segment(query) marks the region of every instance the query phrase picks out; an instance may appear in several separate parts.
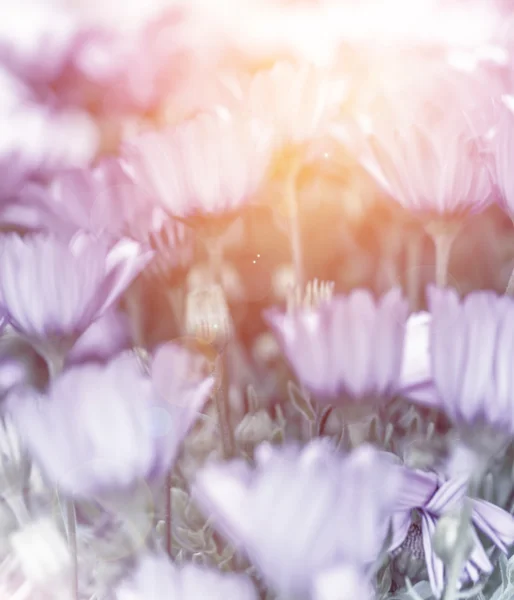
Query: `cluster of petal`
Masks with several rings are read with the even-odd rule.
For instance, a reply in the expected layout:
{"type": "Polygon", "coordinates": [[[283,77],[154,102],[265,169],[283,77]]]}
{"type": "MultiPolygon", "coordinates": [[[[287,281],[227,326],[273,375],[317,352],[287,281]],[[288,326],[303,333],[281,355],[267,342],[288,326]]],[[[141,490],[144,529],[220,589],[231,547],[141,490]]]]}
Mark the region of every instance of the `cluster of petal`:
{"type": "Polygon", "coordinates": [[[54,230],[71,237],[79,231],[85,231],[115,240],[126,235],[144,242],[143,236],[136,235],[134,230],[147,232],[160,226],[164,214],[124,170],[120,160],[109,157],[102,160],[93,168],[66,170],[53,180],[47,192],[41,192],[40,199],[43,208],[48,214],[48,226],[54,230]]]}
{"type": "Polygon", "coordinates": [[[31,80],[50,81],[60,75],[70,59],[76,46],[80,30],[79,23],[71,11],[64,8],[62,3],[53,0],[43,3],[33,0],[22,0],[18,4],[2,3],[0,10],[0,60],[20,76],[31,80]],[[27,14],[32,16],[27,20],[27,14]]]}
{"type": "Polygon", "coordinates": [[[203,114],[173,129],[162,132],[146,132],[126,146],[127,161],[135,172],[136,181],[152,194],[171,215],[184,218],[205,214],[217,214],[238,209],[251,198],[263,181],[271,159],[269,136],[265,130],[240,117],[217,114],[203,114]]]}
{"type": "Polygon", "coordinates": [[[79,338],[70,351],[67,356],[67,364],[75,364],[90,361],[105,361],[111,358],[129,348],[131,342],[129,320],[127,315],[121,311],[113,308],[110,308],[91,324],[79,338]]]}
{"type": "Polygon", "coordinates": [[[270,70],[256,73],[249,86],[247,102],[249,113],[256,119],[272,127],[276,145],[279,149],[284,146],[305,143],[322,134],[328,122],[338,113],[346,92],[346,86],[331,78],[323,71],[316,69],[308,64],[297,66],[287,62],[279,62],[270,70]]]}
{"type": "Polygon", "coordinates": [[[493,133],[493,137],[490,143],[492,158],[492,169],[495,183],[500,193],[498,200],[504,209],[511,215],[514,213],[514,178],[512,174],[511,164],[514,159],[514,105],[511,98],[509,102],[496,106],[497,125],[493,133]]]}
{"type": "Polygon", "coordinates": [[[365,573],[351,565],[344,565],[328,569],[316,577],[314,581],[312,595],[312,600],[355,600],[356,597],[360,600],[371,600],[376,596],[372,586],[368,581],[365,573]]]}
{"type": "Polygon", "coordinates": [[[399,393],[406,397],[425,404],[433,402],[435,392],[431,371],[430,348],[430,327],[432,318],[430,312],[422,311],[409,316],[406,325],[403,356],[399,387],[399,393]]]}
{"type": "Polygon", "coordinates": [[[133,573],[120,583],[115,593],[115,600],[165,600],[171,598],[179,598],[183,600],[197,600],[201,598],[209,598],[209,600],[257,600],[257,594],[249,578],[243,575],[228,574],[191,564],[186,564],[178,566],[170,562],[167,556],[146,554],[141,558],[133,573]]]}
{"type": "Polygon", "coordinates": [[[295,446],[274,447],[266,443],[258,447],[255,454],[256,465],[254,469],[242,461],[205,467],[197,476],[194,493],[197,501],[219,530],[237,547],[243,549],[273,589],[285,597],[303,598],[310,593],[316,577],[337,564],[354,566],[364,572],[377,559],[387,535],[392,506],[396,501],[397,470],[370,447],[362,446],[349,455],[339,455],[329,443],[317,440],[302,449],[295,446]]]}
{"type": "Polygon", "coordinates": [[[3,239],[0,248],[0,301],[12,325],[22,333],[39,340],[65,339],[74,341],[97,318],[116,302],[127,287],[151,258],[151,253],[143,252],[139,244],[128,240],[122,240],[110,249],[97,239],[83,235],[77,236],[67,243],[54,236],[37,235],[22,237],[11,233],[3,239]]]}
{"type": "Polygon", "coordinates": [[[286,314],[272,308],[266,314],[266,318],[273,330],[287,358],[300,381],[320,398],[334,399],[343,394],[357,400],[366,397],[388,397],[397,390],[401,370],[405,327],[409,307],[398,289],[393,289],[376,302],[370,292],[358,289],[347,296],[338,296],[314,309],[298,309],[286,314]]]}
{"type": "Polygon", "coordinates": [[[436,99],[417,100],[406,107],[398,108],[398,97],[394,107],[373,115],[363,115],[358,118],[359,133],[354,136],[359,142],[352,141],[361,163],[384,190],[388,194],[406,209],[425,215],[446,215],[480,212],[492,202],[492,187],[489,169],[482,152],[482,143],[475,128],[471,126],[465,112],[468,107],[462,107],[456,98],[445,106],[436,99]]]}
{"type": "Polygon", "coordinates": [[[453,422],[464,427],[485,425],[501,432],[513,433],[514,429],[514,391],[510,358],[513,352],[514,334],[514,301],[509,297],[486,291],[476,291],[461,300],[455,290],[432,287],[428,291],[428,298],[430,315],[428,330],[419,331],[419,362],[418,381],[432,380],[432,393],[410,394],[412,399],[438,406],[445,411],[453,422]],[[427,331],[429,335],[427,348],[426,339],[427,331]],[[423,356],[424,348],[427,353],[423,356]]]}
{"type": "Polygon", "coordinates": [[[150,375],[144,372],[138,358],[132,354],[121,355],[106,365],[90,364],[71,368],[53,381],[46,396],[26,389],[11,393],[9,400],[9,411],[25,446],[50,482],[69,496],[90,497],[100,493],[127,488],[139,481],[158,479],[165,475],[177,456],[181,443],[209,395],[213,380],[208,378],[191,381],[187,379],[192,358],[188,352],[169,343],[159,349],[152,362],[150,375]]]}
{"type": "MultiPolygon", "coordinates": [[[[434,593],[438,598],[442,595],[444,584],[444,562],[433,552],[433,537],[438,519],[446,513],[461,507],[468,488],[468,478],[464,476],[443,481],[434,473],[412,470],[405,467],[403,471],[403,481],[400,487],[397,509],[393,518],[393,537],[390,550],[398,548],[407,536],[412,519],[412,511],[416,510],[421,516],[422,539],[429,578],[434,593]]],[[[472,523],[506,554],[508,548],[514,541],[514,517],[502,509],[486,501],[472,499],[472,523]]],[[[490,573],[493,567],[476,533],[473,530],[474,546],[471,555],[463,570],[461,582],[477,582],[482,573],[490,573]]]]}
{"type": "Polygon", "coordinates": [[[46,106],[36,104],[33,98],[28,97],[20,100],[20,104],[9,110],[0,107],[0,115],[4,124],[0,133],[0,173],[2,181],[0,188],[0,199],[5,200],[17,192],[25,181],[36,176],[40,177],[53,174],[60,169],[84,166],[93,158],[97,150],[99,139],[97,127],[89,116],[82,111],[71,109],[59,111],[46,106]]]}

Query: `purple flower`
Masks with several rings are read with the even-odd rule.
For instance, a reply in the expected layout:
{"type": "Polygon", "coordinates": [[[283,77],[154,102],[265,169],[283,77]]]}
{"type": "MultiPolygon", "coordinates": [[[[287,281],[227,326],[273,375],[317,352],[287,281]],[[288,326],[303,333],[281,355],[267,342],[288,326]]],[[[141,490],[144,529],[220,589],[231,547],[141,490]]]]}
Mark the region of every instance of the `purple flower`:
{"type": "Polygon", "coordinates": [[[25,78],[44,82],[53,80],[61,73],[71,57],[80,30],[78,22],[72,13],[63,9],[62,3],[50,1],[43,3],[32,0],[21,0],[20,4],[2,3],[0,10],[0,60],[19,75],[25,78]],[[30,20],[26,17],[30,13],[30,20]]]}
{"type": "Polygon", "coordinates": [[[338,455],[329,442],[318,440],[301,449],[296,446],[276,447],[266,444],[259,446],[255,455],[256,465],[253,469],[243,461],[205,467],[197,476],[194,492],[197,501],[220,531],[237,547],[242,548],[273,589],[286,597],[304,598],[309,593],[316,577],[329,568],[341,564],[365,570],[378,558],[387,534],[391,509],[396,501],[397,468],[369,446],[362,446],[349,455],[338,455]]]}
{"type": "MultiPolygon", "coordinates": [[[[403,467],[403,480],[398,498],[397,510],[393,518],[393,538],[390,548],[391,552],[401,546],[407,538],[412,521],[412,510],[417,511],[421,518],[421,536],[429,578],[434,594],[440,598],[444,585],[444,563],[433,551],[433,537],[438,519],[450,511],[460,508],[467,491],[468,477],[457,477],[443,482],[436,474],[410,469],[403,467]]],[[[488,502],[481,500],[472,500],[472,522],[504,552],[514,541],[514,518],[504,510],[488,502]]],[[[477,582],[481,573],[490,573],[493,567],[476,533],[473,530],[474,548],[461,576],[461,584],[469,581],[477,582]]]]}
{"type": "Polygon", "coordinates": [[[300,309],[285,315],[274,308],[266,313],[266,319],[271,326],[287,358],[300,381],[321,398],[337,398],[341,393],[356,400],[368,397],[388,397],[396,391],[401,370],[405,324],[407,319],[408,307],[399,289],[393,289],[376,302],[369,291],[357,290],[346,296],[336,296],[330,302],[322,303],[316,310],[300,309]]]}
{"type": "MultiPolygon", "coordinates": [[[[464,427],[484,425],[502,432],[514,433],[514,387],[511,376],[512,366],[510,361],[514,347],[514,302],[511,298],[486,291],[472,292],[462,301],[455,290],[432,287],[428,291],[428,299],[431,316],[429,349],[431,376],[436,392],[418,399],[436,405],[445,411],[453,422],[464,427]]],[[[417,399],[414,393],[412,399],[417,399]]]]}
{"type": "Polygon", "coordinates": [[[437,393],[432,380],[430,350],[430,329],[432,317],[429,312],[420,312],[411,315],[407,320],[404,343],[404,349],[399,388],[399,393],[410,399],[423,404],[434,404],[437,393]]]}
{"type": "Polygon", "coordinates": [[[328,569],[316,577],[313,587],[312,596],[312,600],[354,600],[357,598],[360,600],[372,600],[376,595],[371,584],[367,580],[366,574],[350,565],[344,565],[328,569]]]}
{"type": "Polygon", "coordinates": [[[258,596],[249,578],[243,575],[229,574],[191,564],[177,565],[170,562],[167,556],[146,554],[139,561],[133,573],[119,584],[115,592],[114,600],[167,600],[171,599],[190,600],[206,599],[211,600],[257,600],[258,596]]]}
{"type": "Polygon", "coordinates": [[[164,211],[126,174],[120,161],[110,157],[103,159],[95,168],[74,169],[63,172],[53,180],[50,187],[46,193],[41,193],[41,201],[49,217],[49,226],[71,237],[81,230],[86,231],[115,240],[127,235],[141,242],[147,242],[150,231],[159,229],[165,217],[164,211]]]}
{"type": "Polygon", "coordinates": [[[127,161],[134,171],[136,180],[173,216],[184,218],[204,214],[219,214],[240,208],[257,190],[266,175],[271,158],[271,149],[267,133],[238,116],[225,117],[220,115],[204,114],[165,132],[146,132],[126,146],[127,161]]]}
{"type": "Polygon", "coordinates": [[[46,396],[29,389],[13,391],[8,400],[8,409],[21,436],[23,443],[48,480],[67,495],[81,497],[91,497],[106,492],[128,488],[142,479],[149,480],[159,479],[167,473],[177,456],[182,441],[205,403],[213,383],[211,378],[187,380],[194,357],[180,347],[169,344],[160,348],[152,362],[150,375],[143,372],[141,364],[134,354],[122,355],[104,366],[93,364],[71,368],[52,382],[46,396]]]}
{"type": "Polygon", "coordinates": [[[85,236],[77,236],[68,245],[53,236],[38,235],[23,237],[12,234],[4,237],[0,247],[0,293],[1,303],[13,326],[24,334],[40,342],[51,343],[71,343],[89,327],[91,323],[113,305],[149,260],[151,253],[141,251],[139,244],[124,239],[110,249],[98,240],[85,236]]]}
{"type": "Polygon", "coordinates": [[[75,364],[92,360],[107,360],[124,350],[128,349],[130,345],[130,333],[129,320],[126,314],[113,309],[110,309],[89,326],[76,342],[67,356],[67,364],[75,364]]]}

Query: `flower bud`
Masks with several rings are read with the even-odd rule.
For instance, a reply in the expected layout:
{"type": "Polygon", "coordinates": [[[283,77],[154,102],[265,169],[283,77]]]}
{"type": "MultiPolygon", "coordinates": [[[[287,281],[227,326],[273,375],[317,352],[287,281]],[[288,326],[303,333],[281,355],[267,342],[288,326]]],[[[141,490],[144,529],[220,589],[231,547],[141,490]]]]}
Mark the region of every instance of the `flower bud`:
{"type": "Polygon", "coordinates": [[[218,347],[223,347],[228,341],[232,334],[232,324],[227,303],[222,287],[218,285],[212,285],[206,288],[190,292],[187,297],[186,304],[186,329],[188,334],[198,338],[204,342],[214,344],[218,347]]]}

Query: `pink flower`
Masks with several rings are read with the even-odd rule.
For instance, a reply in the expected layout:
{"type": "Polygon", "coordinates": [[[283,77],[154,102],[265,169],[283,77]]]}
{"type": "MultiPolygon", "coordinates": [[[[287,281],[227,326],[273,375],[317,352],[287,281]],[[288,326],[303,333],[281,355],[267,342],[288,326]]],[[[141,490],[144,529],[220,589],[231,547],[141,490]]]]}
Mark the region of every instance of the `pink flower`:
{"type": "Polygon", "coordinates": [[[250,200],[265,178],[271,158],[269,135],[255,124],[236,116],[205,114],[197,117],[175,128],[162,132],[146,132],[126,146],[125,151],[130,170],[134,172],[136,182],[144,186],[171,215],[183,218],[204,214],[217,214],[236,210],[250,200]]]}

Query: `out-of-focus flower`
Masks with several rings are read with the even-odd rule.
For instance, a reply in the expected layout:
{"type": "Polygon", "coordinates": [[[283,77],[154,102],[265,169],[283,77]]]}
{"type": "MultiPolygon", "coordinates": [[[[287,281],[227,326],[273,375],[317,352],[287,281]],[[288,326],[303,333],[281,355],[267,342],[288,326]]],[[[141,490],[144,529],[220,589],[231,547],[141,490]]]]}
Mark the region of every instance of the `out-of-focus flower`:
{"type": "Polygon", "coordinates": [[[169,561],[168,557],[161,555],[153,555],[147,554],[141,558],[133,573],[123,580],[116,590],[115,595],[115,600],[164,600],[168,598],[179,598],[183,600],[197,600],[201,598],[207,598],[211,600],[257,600],[257,593],[249,578],[243,575],[229,574],[191,564],[177,566],[169,561]]]}
{"type": "Polygon", "coordinates": [[[312,596],[313,600],[354,600],[357,598],[360,600],[371,600],[375,597],[374,590],[367,580],[366,575],[350,565],[344,565],[328,569],[317,576],[314,583],[312,596]]]}
{"type": "Polygon", "coordinates": [[[275,592],[286,597],[302,598],[309,593],[316,577],[335,564],[351,564],[365,571],[378,557],[387,534],[392,506],[396,500],[397,472],[394,465],[382,459],[371,447],[363,446],[347,456],[338,456],[331,444],[319,440],[311,443],[302,450],[295,446],[275,447],[263,443],[255,451],[256,469],[241,461],[205,467],[197,476],[194,492],[197,501],[219,530],[238,548],[242,548],[275,592]]]}
{"type": "Polygon", "coordinates": [[[402,367],[400,377],[399,392],[409,398],[425,404],[434,402],[434,397],[437,393],[432,380],[430,345],[430,334],[431,314],[427,312],[420,312],[410,316],[407,321],[404,342],[402,367]]]}
{"type": "Polygon", "coordinates": [[[67,364],[85,362],[89,360],[107,360],[129,347],[130,343],[130,330],[128,316],[117,310],[109,309],[86,329],[74,345],[67,357],[67,364]]]}
{"type": "Polygon", "coordinates": [[[505,98],[503,105],[497,105],[496,109],[497,123],[490,141],[490,148],[492,156],[492,163],[493,179],[500,193],[497,199],[506,212],[512,216],[514,213],[514,178],[512,172],[511,166],[514,160],[514,108],[513,97],[505,98]]]}
{"type": "Polygon", "coordinates": [[[280,58],[304,61],[323,67],[333,64],[341,41],[340,24],[331,19],[317,3],[286,4],[272,0],[225,0],[222,8],[213,4],[208,0],[193,0],[183,4],[188,12],[184,27],[183,36],[195,41],[195,45],[204,56],[210,54],[217,61],[225,59],[231,60],[238,59],[258,65],[267,64],[280,58]]]}
{"type": "Polygon", "coordinates": [[[385,4],[378,0],[366,0],[358,3],[335,0],[322,0],[322,4],[326,7],[326,18],[336,22],[342,40],[349,44],[387,48],[393,45],[408,47],[474,48],[492,41],[498,32],[501,16],[499,11],[486,2],[473,1],[465,5],[459,2],[441,5],[440,0],[421,0],[413,4],[406,0],[393,0],[385,4]],[[468,17],[461,28],[458,24],[463,23],[464,13],[468,17]]]}
{"type": "Polygon", "coordinates": [[[192,290],[188,295],[186,301],[186,330],[188,334],[207,343],[224,346],[232,335],[233,326],[224,292],[222,287],[218,285],[212,285],[202,289],[192,290]]]}
{"type": "Polygon", "coordinates": [[[394,109],[385,111],[378,115],[366,115],[358,118],[360,133],[354,137],[361,140],[355,144],[359,160],[385,191],[400,204],[407,209],[423,215],[451,215],[482,211],[492,200],[492,187],[486,162],[481,153],[481,144],[476,130],[472,127],[455,98],[446,106],[436,100],[416,100],[410,105],[399,107],[396,97],[394,109]]]}
{"type": "Polygon", "coordinates": [[[263,181],[271,159],[270,138],[266,129],[241,117],[206,114],[197,117],[171,130],[160,132],[148,132],[127,144],[125,151],[130,167],[135,173],[135,181],[145,187],[172,216],[184,218],[205,215],[214,215],[236,210],[249,200],[263,181]]]}
{"type": "Polygon", "coordinates": [[[175,268],[188,264],[192,259],[193,249],[193,240],[190,229],[184,224],[169,217],[164,210],[141,186],[136,184],[127,169],[118,159],[109,157],[102,160],[95,168],[67,170],[56,177],[48,188],[34,185],[25,187],[26,196],[34,196],[31,203],[41,214],[38,223],[39,228],[49,229],[65,239],[70,239],[81,230],[101,237],[113,244],[123,237],[128,237],[151,247],[155,252],[154,259],[151,263],[152,272],[161,275],[166,275],[175,268]]]}
{"type": "Polygon", "coordinates": [[[42,209],[48,212],[48,227],[63,236],[73,237],[78,231],[86,231],[98,236],[106,236],[114,240],[128,234],[128,224],[131,220],[138,221],[138,226],[142,228],[146,225],[150,229],[153,207],[150,199],[145,197],[142,191],[129,178],[124,172],[119,162],[113,158],[105,158],[94,168],[75,169],[64,171],[54,178],[46,191],[40,190],[42,209]]]}
{"type": "MultiPolygon", "coordinates": [[[[120,25],[128,13],[124,9],[117,19],[117,23],[96,25],[87,34],[74,56],[74,65],[79,75],[86,79],[96,93],[94,97],[100,109],[105,113],[133,111],[144,112],[155,111],[163,101],[183,83],[184,72],[192,63],[190,43],[183,41],[180,36],[182,17],[180,13],[169,6],[161,14],[152,16],[148,19],[142,19],[127,30],[120,25]],[[140,51],[144,46],[145,52],[140,51]]],[[[69,94],[76,94],[76,90],[69,90],[69,94]]]]}
{"type": "Polygon", "coordinates": [[[250,115],[271,127],[274,134],[274,145],[279,151],[288,146],[304,144],[323,133],[330,119],[336,115],[345,97],[347,90],[341,79],[331,78],[329,73],[318,70],[307,64],[296,66],[290,63],[282,62],[276,64],[271,70],[258,72],[254,77],[249,86],[247,102],[250,115]]]}
{"type": "Polygon", "coordinates": [[[10,536],[10,554],[0,565],[0,598],[19,598],[23,600],[35,599],[40,600],[66,600],[72,595],[72,563],[67,544],[53,523],[49,520],[40,520],[28,524],[10,536]]]}
{"type": "Polygon", "coordinates": [[[85,166],[92,160],[98,148],[99,136],[96,125],[88,115],[77,110],[70,109],[59,111],[35,103],[32,97],[20,99],[20,104],[9,110],[0,110],[3,126],[0,132],[0,172],[1,178],[0,199],[5,201],[15,194],[26,180],[32,177],[44,178],[61,169],[85,166]]]}
{"type": "MultiPolygon", "coordinates": [[[[431,316],[430,338],[431,375],[436,393],[430,395],[426,400],[442,408],[455,424],[465,429],[484,426],[494,429],[499,433],[511,434],[514,430],[513,394],[510,361],[514,336],[514,303],[511,298],[486,291],[473,292],[461,301],[455,290],[432,287],[428,291],[428,299],[431,316]]],[[[414,393],[412,399],[417,400],[414,393]]]]}
{"type": "Polygon", "coordinates": [[[407,303],[402,297],[400,289],[393,289],[376,302],[368,291],[361,290],[354,291],[348,296],[335,296],[330,302],[322,303],[316,310],[300,309],[288,314],[281,313],[276,309],[268,310],[265,315],[299,380],[321,399],[337,399],[341,394],[355,401],[386,397],[397,391],[402,362],[404,334],[408,311],[407,303]]]}
{"type": "MultiPolygon", "coordinates": [[[[434,594],[440,598],[444,585],[444,563],[433,551],[433,538],[438,520],[444,515],[461,507],[466,494],[468,483],[468,477],[457,477],[444,482],[434,473],[425,472],[402,467],[403,479],[398,497],[397,511],[393,517],[393,537],[390,548],[391,551],[397,550],[406,542],[412,546],[413,541],[407,539],[411,526],[413,509],[421,516],[421,530],[415,535],[421,535],[429,578],[434,594]]],[[[469,500],[472,504],[472,522],[504,552],[514,541],[514,518],[508,513],[485,500],[469,500]]],[[[482,573],[490,573],[493,567],[476,533],[472,531],[473,548],[461,578],[461,584],[469,581],[477,582],[482,573]]]]}
{"type": "Polygon", "coordinates": [[[10,234],[3,239],[0,249],[0,293],[1,303],[12,325],[24,334],[43,344],[70,344],[90,326],[92,322],[116,302],[127,287],[151,258],[151,253],[143,252],[139,244],[124,239],[109,250],[105,244],[88,236],[77,236],[68,244],[52,236],[37,235],[26,237],[10,234]]]}
{"type": "Polygon", "coordinates": [[[2,3],[0,10],[0,60],[22,77],[32,80],[46,82],[55,79],[69,63],[77,43],[80,30],[80,24],[70,10],[65,8],[61,2],[52,0],[42,3],[35,0],[23,0],[16,5],[9,3],[2,3]],[[29,13],[31,18],[27,19],[29,13]]]}
{"type": "Polygon", "coordinates": [[[71,368],[51,383],[47,397],[28,391],[13,392],[9,398],[9,411],[25,446],[51,483],[70,496],[89,497],[106,492],[129,488],[141,480],[155,480],[165,475],[177,456],[181,443],[205,402],[212,386],[212,378],[189,380],[192,357],[187,351],[171,344],[160,348],[152,362],[150,375],[144,373],[136,356],[132,354],[120,356],[104,366],[92,364],[71,368]]]}

